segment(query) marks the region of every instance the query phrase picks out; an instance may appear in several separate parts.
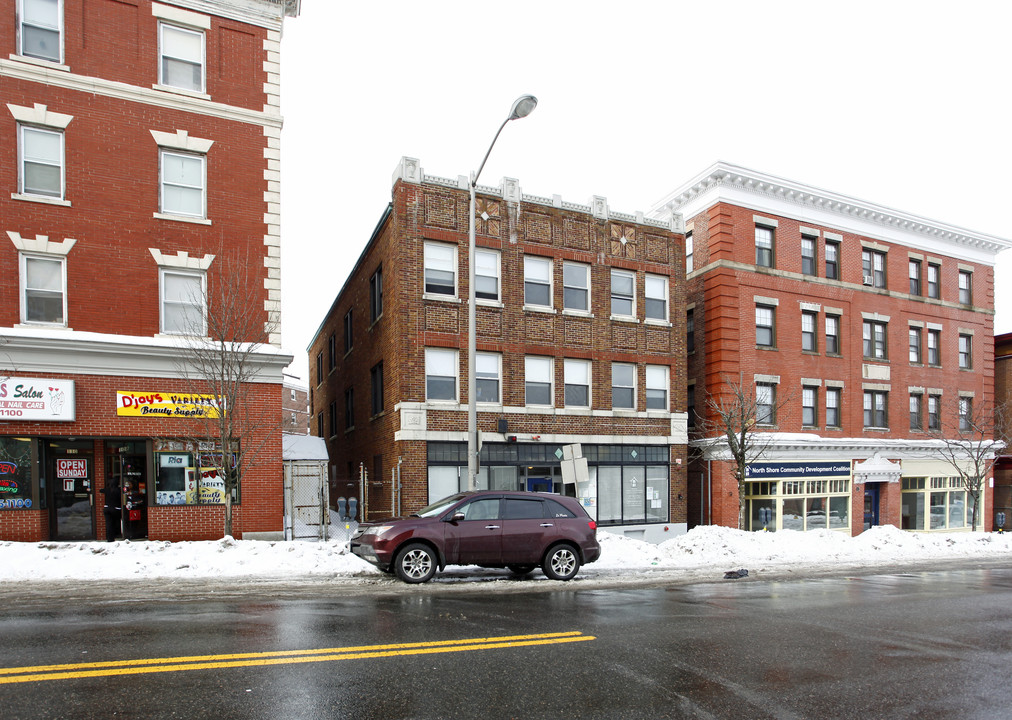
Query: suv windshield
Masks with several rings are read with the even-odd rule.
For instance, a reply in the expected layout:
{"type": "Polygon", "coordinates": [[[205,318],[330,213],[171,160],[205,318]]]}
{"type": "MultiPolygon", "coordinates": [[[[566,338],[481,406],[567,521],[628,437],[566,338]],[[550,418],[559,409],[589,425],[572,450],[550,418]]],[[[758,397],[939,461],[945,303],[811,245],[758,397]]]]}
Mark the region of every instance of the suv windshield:
{"type": "Polygon", "coordinates": [[[465,493],[459,493],[440,500],[421,509],[415,515],[421,517],[430,517],[438,515],[465,497],[465,493]]]}

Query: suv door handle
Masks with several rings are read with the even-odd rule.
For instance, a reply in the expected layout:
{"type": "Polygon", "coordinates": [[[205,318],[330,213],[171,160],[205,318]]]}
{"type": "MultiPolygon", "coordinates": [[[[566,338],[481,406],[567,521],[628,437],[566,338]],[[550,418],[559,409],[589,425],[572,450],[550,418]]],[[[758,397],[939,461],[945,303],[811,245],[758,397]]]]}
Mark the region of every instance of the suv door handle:
{"type": "Polygon", "coordinates": [[[485,529],[498,529],[501,527],[498,525],[489,525],[485,526],[485,529]]]}
{"type": "Polygon", "coordinates": [[[540,524],[540,527],[553,527],[554,525],[554,523],[544,523],[540,524]]]}

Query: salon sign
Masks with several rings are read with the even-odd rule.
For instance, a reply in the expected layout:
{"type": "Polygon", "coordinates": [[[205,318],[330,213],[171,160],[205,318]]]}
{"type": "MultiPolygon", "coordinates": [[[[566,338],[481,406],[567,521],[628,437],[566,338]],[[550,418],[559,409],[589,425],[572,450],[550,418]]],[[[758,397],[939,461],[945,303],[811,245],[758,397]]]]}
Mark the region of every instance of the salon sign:
{"type": "Polygon", "coordinates": [[[70,380],[14,376],[7,377],[0,375],[0,421],[10,420],[57,421],[73,422],[76,414],[74,381],[70,380]]]}
{"type": "Polygon", "coordinates": [[[117,391],[117,415],[132,417],[199,418],[214,418],[219,417],[224,405],[219,399],[212,395],[183,393],[172,393],[153,391],[117,391]]]}

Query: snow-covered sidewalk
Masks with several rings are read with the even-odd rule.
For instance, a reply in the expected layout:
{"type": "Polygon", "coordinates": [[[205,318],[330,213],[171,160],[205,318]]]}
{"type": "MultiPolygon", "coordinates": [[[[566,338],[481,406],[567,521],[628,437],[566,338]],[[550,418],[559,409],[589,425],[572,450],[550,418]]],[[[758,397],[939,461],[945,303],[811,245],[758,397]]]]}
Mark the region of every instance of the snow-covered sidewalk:
{"type": "MultiPolygon", "coordinates": [[[[958,533],[934,534],[904,532],[890,525],[871,529],[854,538],[830,531],[751,533],[720,527],[700,527],[657,546],[599,530],[602,552],[601,560],[582,569],[581,576],[598,579],[683,571],[690,575],[718,579],[725,570],[748,569],[752,578],[765,572],[818,573],[841,569],[919,565],[927,561],[1012,561],[1012,534],[958,533]]],[[[238,541],[228,538],[219,541],[181,542],[120,541],[113,543],[0,542],[0,582],[138,579],[242,579],[275,580],[295,579],[361,580],[382,573],[347,551],[347,543],[238,541]]]]}

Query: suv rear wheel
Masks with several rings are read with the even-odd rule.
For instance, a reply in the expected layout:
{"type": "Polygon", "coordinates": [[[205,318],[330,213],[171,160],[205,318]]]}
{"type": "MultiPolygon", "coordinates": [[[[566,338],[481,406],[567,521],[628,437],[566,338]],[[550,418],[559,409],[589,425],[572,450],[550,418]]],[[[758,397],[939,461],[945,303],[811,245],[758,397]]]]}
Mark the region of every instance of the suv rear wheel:
{"type": "Polygon", "coordinates": [[[398,578],[407,583],[423,583],[431,579],[436,572],[437,560],[435,553],[429,546],[419,543],[412,543],[399,550],[394,563],[394,571],[398,578]]]}
{"type": "Polygon", "coordinates": [[[542,566],[542,570],[546,576],[553,580],[568,581],[576,575],[580,567],[580,559],[575,549],[569,545],[563,544],[552,547],[545,556],[542,566]]]}

